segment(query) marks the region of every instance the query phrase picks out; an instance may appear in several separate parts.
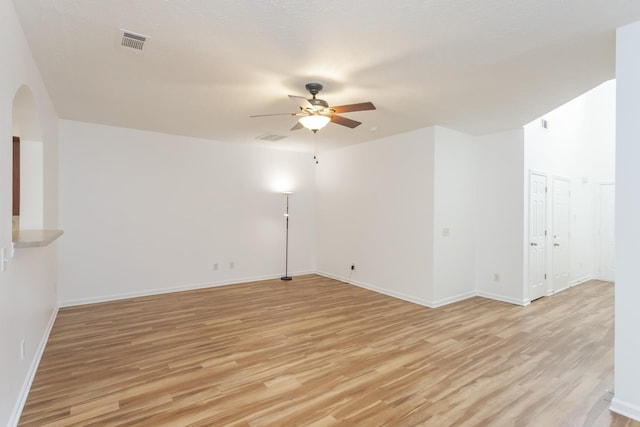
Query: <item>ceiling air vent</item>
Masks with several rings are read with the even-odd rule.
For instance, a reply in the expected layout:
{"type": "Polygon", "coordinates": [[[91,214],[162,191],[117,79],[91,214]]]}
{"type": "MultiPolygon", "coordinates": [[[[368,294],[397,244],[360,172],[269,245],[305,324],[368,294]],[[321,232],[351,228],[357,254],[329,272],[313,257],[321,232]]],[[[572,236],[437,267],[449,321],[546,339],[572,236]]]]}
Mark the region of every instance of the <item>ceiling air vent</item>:
{"type": "Polygon", "coordinates": [[[274,142],[279,141],[286,138],[286,136],[274,134],[267,133],[260,136],[256,137],[256,139],[266,141],[274,142]]]}
{"type": "Polygon", "coordinates": [[[124,31],[122,38],[121,45],[129,48],[134,49],[141,51],[146,40],[146,37],[141,35],[126,31],[124,31]]]}

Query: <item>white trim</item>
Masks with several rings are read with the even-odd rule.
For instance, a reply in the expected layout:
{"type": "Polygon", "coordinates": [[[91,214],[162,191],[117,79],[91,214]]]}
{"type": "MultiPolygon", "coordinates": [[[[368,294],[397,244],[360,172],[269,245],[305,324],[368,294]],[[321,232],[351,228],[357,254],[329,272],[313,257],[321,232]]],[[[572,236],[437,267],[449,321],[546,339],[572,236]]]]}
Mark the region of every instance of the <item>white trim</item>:
{"type": "Polygon", "coordinates": [[[616,413],[632,419],[636,421],[640,421],[640,407],[630,403],[621,401],[621,400],[614,396],[611,402],[610,410],[616,413]]]}
{"type": "MultiPolygon", "coordinates": [[[[67,307],[113,301],[118,300],[163,294],[224,286],[273,279],[281,277],[281,273],[276,275],[271,275],[248,277],[227,281],[209,282],[205,283],[181,285],[157,289],[152,289],[141,291],[95,297],[59,301],[59,307],[67,307]]],[[[297,272],[293,273],[289,272],[290,276],[313,274],[313,272],[297,272]]]]}
{"type": "Polygon", "coordinates": [[[355,281],[351,280],[352,281],[346,282],[352,285],[367,289],[375,292],[399,299],[409,302],[424,306],[430,308],[436,308],[432,302],[419,298],[402,293],[382,288],[362,282],[355,281]]]}
{"type": "Polygon", "coordinates": [[[57,305],[53,310],[43,335],[37,348],[26,376],[19,394],[18,399],[14,405],[11,415],[8,422],[7,427],[17,426],[25,404],[43,354],[51,331],[55,322],[59,308],[57,305]]]}
{"type": "Polygon", "coordinates": [[[479,297],[505,302],[521,306],[526,306],[530,304],[530,300],[519,300],[490,293],[473,291],[455,296],[434,301],[429,301],[408,295],[365,283],[351,280],[347,277],[321,272],[316,272],[315,274],[343,282],[389,296],[430,308],[436,308],[478,296],[479,297]]]}
{"type": "Polygon", "coordinates": [[[339,281],[376,292],[382,294],[430,308],[435,308],[431,302],[405,294],[382,288],[362,282],[355,281],[345,277],[322,272],[316,272],[315,274],[339,281]]]}
{"type": "Polygon", "coordinates": [[[476,292],[472,291],[454,296],[437,300],[432,303],[433,308],[441,307],[450,304],[468,299],[474,297],[478,296],[476,292]]]}
{"type": "Polygon", "coordinates": [[[551,293],[547,296],[552,296],[562,292],[571,288],[572,286],[570,282],[569,286],[556,290],[551,291],[551,293]]]}
{"type": "Polygon", "coordinates": [[[534,174],[541,175],[547,177],[551,176],[549,172],[537,169],[530,168],[529,170],[529,174],[534,174]]]}
{"type": "Polygon", "coordinates": [[[519,300],[514,298],[508,297],[486,292],[476,292],[476,296],[499,301],[513,304],[521,306],[526,306],[530,304],[530,300],[528,299],[519,300]]]}
{"type": "MultiPolygon", "coordinates": [[[[491,293],[473,291],[434,301],[425,300],[417,297],[383,288],[363,282],[353,280],[348,277],[322,272],[304,271],[289,274],[293,276],[315,274],[343,282],[389,296],[430,308],[440,307],[471,298],[476,296],[509,303],[521,306],[526,306],[531,302],[527,299],[520,300],[491,293]]],[[[118,300],[193,290],[226,286],[251,282],[269,280],[281,277],[281,274],[273,275],[250,277],[235,280],[184,285],[165,288],[110,295],[98,297],[59,301],[59,308],[113,301],[118,300]]],[[[585,283],[593,278],[585,278],[585,283]]]]}
{"type": "Polygon", "coordinates": [[[576,286],[590,281],[593,280],[597,280],[595,276],[584,276],[584,277],[573,280],[570,284],[570,287],[576,286]]]}
{"type": "MultiPolygon", "coordinates": [[[[601,267],[602,261],[601,257],[602,247],[602,234],[601,230],[602,226],[602,219],[601,215],[602,211],[602,194],[603,186],[613,186],[615,195],[615,188],[616,190],[615,182],[606,181],[606,182],[597,182],[597,190],[596,196],[597,200],[596,217],[596,228],[595,232],[596,250],[596,274],[594,278],[604,281],[611,282],[611,280],[606,280],[601,278],[601,267]]],[[[615,252],[614,255],[614,273],[613,282],[615,282],[615,252]]],[[[615,220],[615,199],[614,201],[614,222],[615,220]]],[[[614,247],[615,245],[615,230],[614,232],[614,247]]]]}

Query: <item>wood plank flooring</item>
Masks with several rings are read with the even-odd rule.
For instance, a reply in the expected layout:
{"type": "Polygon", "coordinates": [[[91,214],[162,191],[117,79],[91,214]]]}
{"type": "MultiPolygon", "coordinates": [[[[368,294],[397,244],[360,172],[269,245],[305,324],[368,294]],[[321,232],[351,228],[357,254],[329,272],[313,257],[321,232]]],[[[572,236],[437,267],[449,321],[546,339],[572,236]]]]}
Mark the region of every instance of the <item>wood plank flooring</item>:
{"type": "Polygon", "coordinates": [[[21,426],[403,426],[592,426],[639,427],[638,423],[608,412],[613,370],[613,284],[593,281],[522,307],[476,297],[437,309],[429,309],[326,278],[312,275],[293,278],[292,282],[273,280],[60,309],[20,421],[21,426]]]}

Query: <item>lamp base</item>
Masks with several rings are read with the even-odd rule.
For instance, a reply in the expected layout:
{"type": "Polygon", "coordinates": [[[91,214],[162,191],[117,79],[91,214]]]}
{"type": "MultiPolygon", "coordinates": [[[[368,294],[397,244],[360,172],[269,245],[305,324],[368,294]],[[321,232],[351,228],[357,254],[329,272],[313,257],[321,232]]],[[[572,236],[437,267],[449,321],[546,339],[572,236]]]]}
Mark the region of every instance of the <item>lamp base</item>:
{"type": "Polygon", "coordinates": [[[286,281],[291,281],[292,279],[292,277],[288,276],[285,276],[281,277],[281,280],[286,281]]]}

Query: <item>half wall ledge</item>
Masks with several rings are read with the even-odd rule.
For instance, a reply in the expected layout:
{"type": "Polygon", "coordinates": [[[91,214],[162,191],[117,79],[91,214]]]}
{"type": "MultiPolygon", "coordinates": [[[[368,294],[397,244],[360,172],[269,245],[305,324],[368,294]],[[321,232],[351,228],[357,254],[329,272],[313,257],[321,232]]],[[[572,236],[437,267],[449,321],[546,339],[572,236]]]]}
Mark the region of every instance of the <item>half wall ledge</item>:
{"type": "Polygon", "coordinates": [[[13,249],[26,248],[43,247],[47,246],[61,236],[65,232],[62,230],[22,230],[13,232],[12,237],[13,249]]]}

